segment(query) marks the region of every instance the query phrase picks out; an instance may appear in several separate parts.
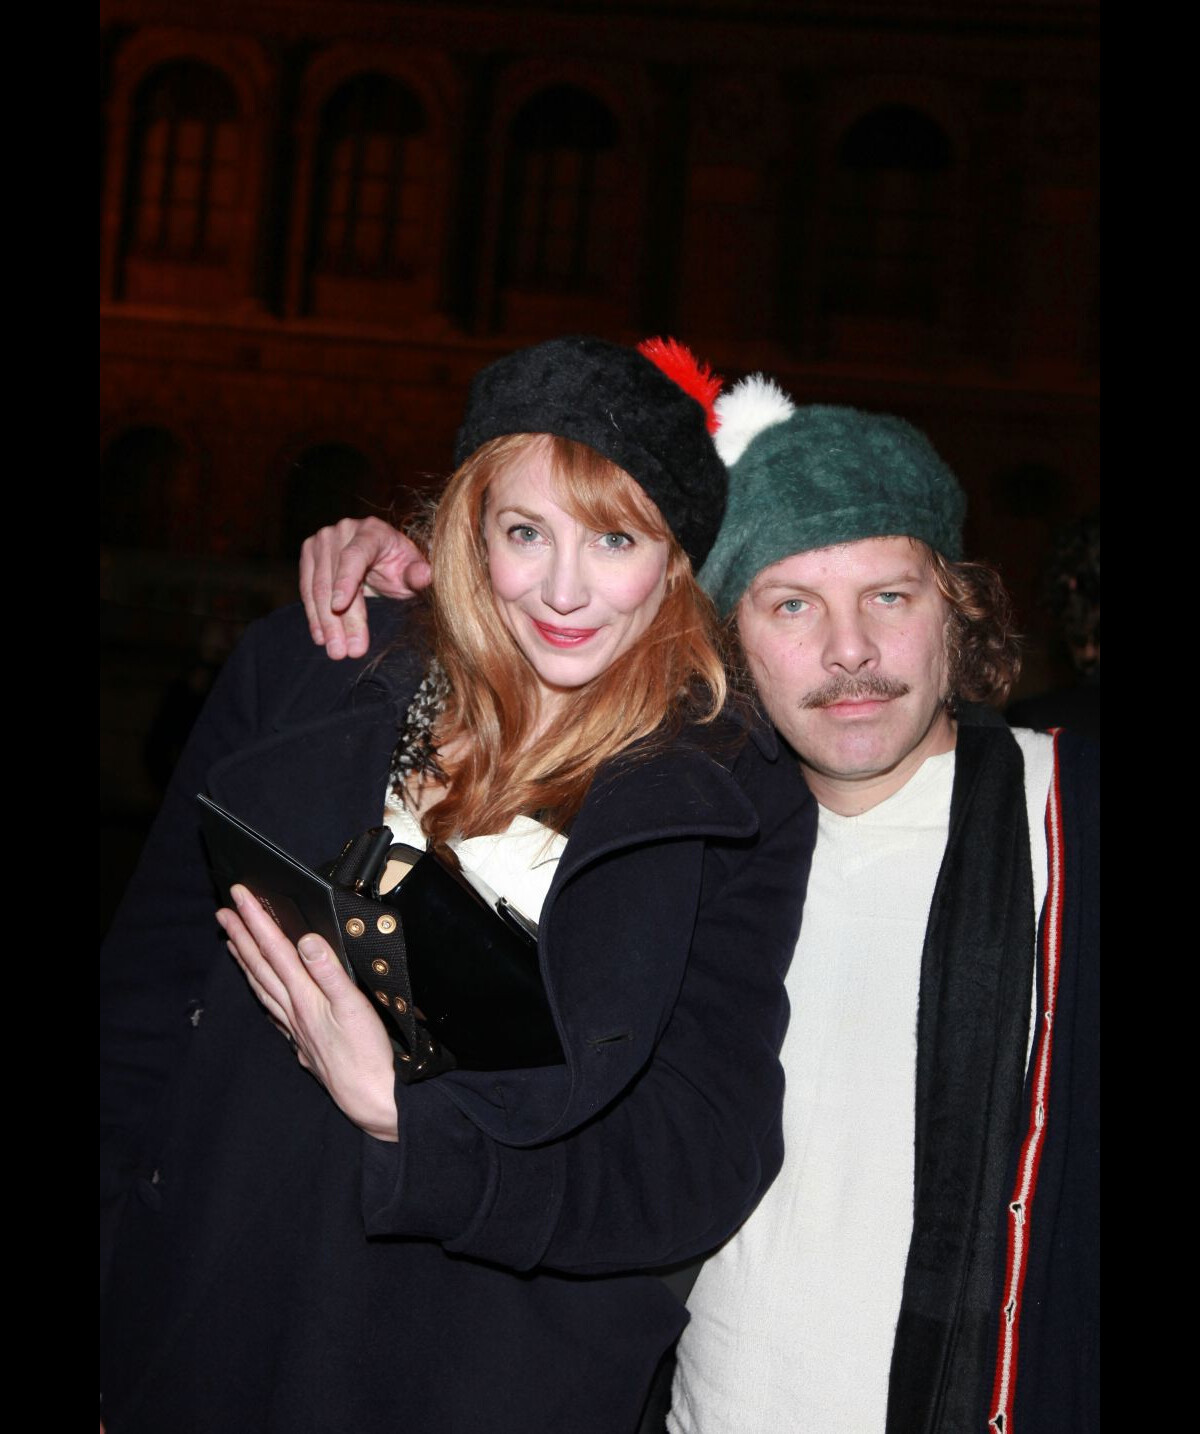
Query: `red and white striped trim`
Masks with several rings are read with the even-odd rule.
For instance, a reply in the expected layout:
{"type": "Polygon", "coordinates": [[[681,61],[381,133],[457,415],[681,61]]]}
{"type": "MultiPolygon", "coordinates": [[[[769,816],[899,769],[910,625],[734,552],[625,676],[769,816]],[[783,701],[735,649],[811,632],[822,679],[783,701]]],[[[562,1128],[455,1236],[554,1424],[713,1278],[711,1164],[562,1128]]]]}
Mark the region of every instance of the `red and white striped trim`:
{"type": "Polygon", "coordinates": [[[1063,856],[1058,748],[1059,729],[1053,729],[1053,772],[1046,809],[1048,878],[1042,946],[1040,954],[1044,1007],[1041,1013],[1034,1057],[1034,1074],[1026,1135],[1021,1149],[1015,1186],[1009,1202],[1005,1273],[995,1374],[987,1428],[999,1434],[1017,1434],[1013,1427],[1013,1408],[1017,1379],[1020,1321],[1024,1283],[1027,1271],[1033,1205],[1049,1108],[1051,1059],[1062,935],[1063,856]]]}

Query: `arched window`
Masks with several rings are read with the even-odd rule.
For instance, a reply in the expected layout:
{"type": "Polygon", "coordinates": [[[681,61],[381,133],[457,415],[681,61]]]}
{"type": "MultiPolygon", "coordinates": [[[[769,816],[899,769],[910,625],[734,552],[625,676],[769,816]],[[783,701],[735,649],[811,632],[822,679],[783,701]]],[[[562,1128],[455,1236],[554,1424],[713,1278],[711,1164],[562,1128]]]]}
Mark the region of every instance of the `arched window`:
{"type": "Polygon", "coordinates": [[[102,457],[100,479],[100,542],[114,547],[159,550],[171,550],[180,527],[180,488],[185,449],[167,429],[148,425],[124,431],[109,444],[102,457]]]}
{"type": "Polygon", "coordinates": [[[289,471],[284,492],[278,556],[290,560],[296,557],[305,538],[320,528],[347,516],[365,516],[372,511],[374,476],[371,463],[360,451],[349,445],[333,442],[310,446],[299,455],[289,471]]]}
{"type": "Polygon", "coordinates": [[[858,120],[845,134],[839,148],[832,200],[823,307],[826,313],[933,324],[939,321],[950,235],[951,199],[948,182],[953,158],[948,135],[928,116],[908,105],[883,106],[858,120]]]}
{"type": "Polygon", "coordinates": [[[610,275],[617,208],[619,130],[611,111],[595,97],[577,87],[561,85],[544,90],[526,102],[511,126],[509,163],[502,227],[500,287],[567,292],[604,292],[610,275]]]}
{"type": "Polygon", "coordinates": [[[431,164],[426,115],[418,99],[401,82],[380,74],[363,74],[341,87],[327,102],[322,113],[318,143],[312,245],[312,268],[319,273],[357,277],[409,279],[422,267],[427,253],[431,164]]]}
{"type": "Polygon", "coordinates": [[[137,257],[220,263],[229,258],[240,195],[241,158],[236,94],[227,79],[212,67],[193,61],[178,61],[159,67],[144,80],[135,97],[127,253],[137,257]]]}

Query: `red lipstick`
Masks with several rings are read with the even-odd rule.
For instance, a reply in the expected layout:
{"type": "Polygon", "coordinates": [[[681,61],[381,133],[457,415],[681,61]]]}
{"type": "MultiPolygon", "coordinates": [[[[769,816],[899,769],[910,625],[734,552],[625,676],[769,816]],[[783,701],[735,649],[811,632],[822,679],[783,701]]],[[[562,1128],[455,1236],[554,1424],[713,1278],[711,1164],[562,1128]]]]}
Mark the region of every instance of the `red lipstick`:
{"type": "Polygon", "coordinates": [[[599,630],[595,628],[583,629],[558,627],[531,619],[539,634],[549,645],[560,648],[573,648],[582,645],[599,630]]]}

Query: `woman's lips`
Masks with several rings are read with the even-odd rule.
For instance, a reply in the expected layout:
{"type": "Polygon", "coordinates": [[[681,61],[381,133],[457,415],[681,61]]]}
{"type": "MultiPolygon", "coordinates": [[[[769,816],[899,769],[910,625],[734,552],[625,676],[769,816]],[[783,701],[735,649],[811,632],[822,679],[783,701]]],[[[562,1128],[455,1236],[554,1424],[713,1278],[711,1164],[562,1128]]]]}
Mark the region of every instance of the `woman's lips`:
{"type": "Polygon", "coordinates": [[[599,630],[595,628],[582,629],[558,627],[533,619],[533,624],[542,638],[550,645],[561,648],[573,648],[583,644],[599,630]]]}

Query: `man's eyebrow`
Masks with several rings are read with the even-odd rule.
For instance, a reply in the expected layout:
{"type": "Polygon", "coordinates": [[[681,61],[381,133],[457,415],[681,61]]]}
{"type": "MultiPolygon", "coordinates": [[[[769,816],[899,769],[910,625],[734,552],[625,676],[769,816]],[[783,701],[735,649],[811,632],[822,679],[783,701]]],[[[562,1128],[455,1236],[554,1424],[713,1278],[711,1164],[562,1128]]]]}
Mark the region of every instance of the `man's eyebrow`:
{"type": "Polygon", "coordinates": [[[922,573],[914,571],[905,571],[904,573],[881,580],[876,580],[864,585],[866,588],[881,589],[886,589],[905,584],[919,583],[922,579],[922,573]]]}
{"type": "MultiPolygon", "coordinates": [[[[808,592],[819,593],[819,585],[811,585],[783,579],[776,579],[760,583],[752,584],[750,591],[753,596],[785,591],[800,594],[808,592]]],[[[861,585],[863,590],[887,590],[901,585],[921,583],[923,574],[915,570],[906,570],[901,573],[870,581],[861,585]]]]}
{"type": "Polygon", "coordinates": [[[757,583],[751,585],[751,593],[755,595],[779,591],[811,591],[811,589],[801,584],[782,580],[775,580],[759,584],[757,583]]]}

